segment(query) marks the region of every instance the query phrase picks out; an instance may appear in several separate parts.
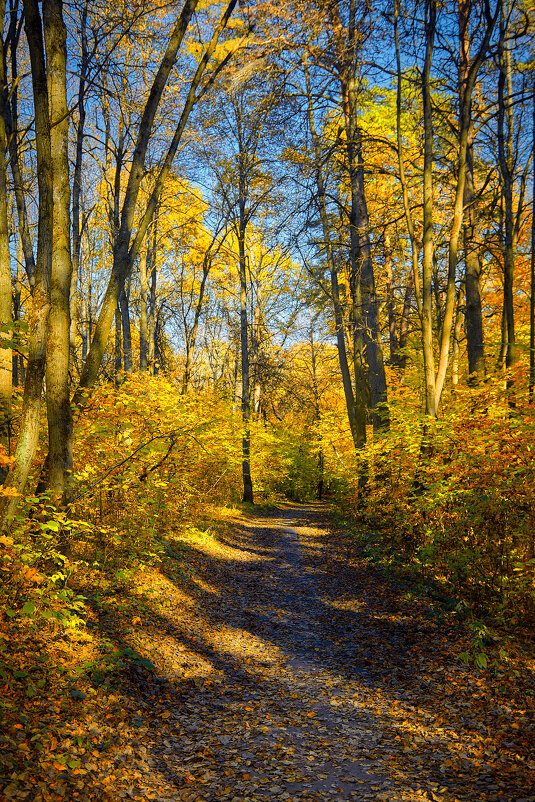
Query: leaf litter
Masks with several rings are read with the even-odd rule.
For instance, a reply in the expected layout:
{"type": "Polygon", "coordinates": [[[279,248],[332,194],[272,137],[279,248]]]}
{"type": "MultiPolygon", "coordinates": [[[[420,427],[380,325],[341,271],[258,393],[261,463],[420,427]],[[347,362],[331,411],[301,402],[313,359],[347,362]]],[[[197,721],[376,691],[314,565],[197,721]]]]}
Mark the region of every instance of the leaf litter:
{"type": "MultiPolygon", "coordinates": [[[[119,669],[112,682],[92,683],[68,669],[20,706],[7,703],[3,741],[5,777],[1,799],[58,800],[169,800],[176,802],[311,800],[482,800],[498,802],[535,800],[535,756],[533,752],[534,683],[532,666],[524,659],[521,672],[483,672],[464,665],[456,658],[462,650],[462,632],[449,620],[440,618],[429,600],[408,594],[361,558],[350,541],[335,529],[323,505],[292,505],[235,516],[218,539],[189,537],[187,564],[170,557],[163,572],[146,572],[124,602],[96,607],[92,625],[113,647],[110,658],[119,669]]],[[[56,649],[68,668],[88,645],[81,634],[57,640],[56,649]]]]}

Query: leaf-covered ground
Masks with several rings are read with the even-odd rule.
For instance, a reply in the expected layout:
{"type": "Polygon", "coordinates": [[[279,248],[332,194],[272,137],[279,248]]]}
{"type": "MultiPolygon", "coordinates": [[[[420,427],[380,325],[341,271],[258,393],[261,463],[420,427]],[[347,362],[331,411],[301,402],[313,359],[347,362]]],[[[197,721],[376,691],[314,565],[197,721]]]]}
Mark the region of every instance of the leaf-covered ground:
{"type": "MultiPolygon", "coordinates": [[[[84,589],[93,606],[87,633],[59,639],[45,654],[36,636],[34,667],[26,668],[26,683],[34,670],[37,687],[17,705],[8,704],[3,736],[3,799],[56,800],[235,800],[445,800],[535,800],[535,757],[533,750],[535,684],[532,663],[521,653],[494,671],[476,671],[457,660],[465,646],[460,628],[425,595],[416,595],[372,569],[334,528],[322,505],[288,505],[281,509],[236,516],[217,538],[197,533],[170,542],[164,573],[147,572],[120,595],[104,597],[89,586],[84,589]],[[71,669],[86,649],[86,673],[71,669]],[[67,669],[56,672],[63,659],[67,669]]],[[[20,643],[21,664],[30,642],[20,643]]],[[[4,688],[13,701],[13,683],[4,688]]]]}

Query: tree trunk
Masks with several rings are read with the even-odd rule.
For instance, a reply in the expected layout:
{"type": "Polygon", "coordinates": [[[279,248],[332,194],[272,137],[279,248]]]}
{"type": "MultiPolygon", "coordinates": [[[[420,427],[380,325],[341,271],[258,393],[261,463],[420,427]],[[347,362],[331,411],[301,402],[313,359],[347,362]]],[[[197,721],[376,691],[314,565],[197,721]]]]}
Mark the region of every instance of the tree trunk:
{"type": "Polygon", "coordinates": [[[46,363],[47,404],[49,443],[48,474],[48,488],[54,499],[66,501],[72,472],[72,416],[70,402],[69,369],[70,349],[70,296],[72,268],[70,246],[70,197],[68,143],[69,119],[66,92],[66,29],[63,18],[62,0],[43,0],[43,17],[49,87],[51,160],[54,203],[53,208],[53,239],[51,281],[51,305],[48,321],[48,331],[46,363]]]}
{"type": "Polygon", "coordinates": [[[324,491],[324,454],[322,440],[322,434],[319,428],[321,421],[320,395],[318,386],[317,371],[316,346],[314,340],[313,318],[310,314],[309,327],[309,339],[311,362],[312,385],[314,402],[314,421],[318,428],[317,437],[319,442],[318,457],[318,479],[316,485],[316,498],[321,501],[324,491]]]}
{"type": "MultiPolygon", "coordinates": [[[[22,280],[22,266],[24,257],[20,235],[16,237],[18,241],[16,264],[17,262],[17,269],[13,297],[13,319],[15,326],[20,319],[22,280]]],[[[12,379],[14,388],[22,385],[23,381],[23,367],[21,354],[16,351],[13,353],[12,368],[12,379]]]]}
{"type": "MultiPolygon", "coordinates": [[[[484,342],[480,279],[481,269],[477,241],[477,209],[474,185],[473,142],[474,137],[470,98],[469,103],[469,125],[466,156],[466,172],[464,192],[464,223],[463,242],[465,265],[465,291],[466,297],[465,317],[469,382],[476,385],[485,375],[485,365],[484,342]]],[[[462,109],[468,88],[470,57],[470,27],[469,23],[472,0],[459,0],[458,10],[460,55],[459,64],[459,86],[460,108],[462,109]]]]}
{"type": "Polygon", "coordinates": [[[162,341],[162,322],[159,309],[156,316],[154,335],[154,354],[153,375],[158,376],[161,369],[164,369],[163,356],[161,345],[162,341]]]}
{"type": "Polygon", "coordinates": [[[252,403],[253,415],[257,421],[260,415],[262,390],[261,377],[261,367],[260,363],[261,357],[262,331],[261,298],[261,284],[258,280],[256,299],[256,303],[254,311],[252,328],[251,345],[253,365],[253,382],[252,403]]]}
{"type": "Polygon", "coordinates": [[[414,282],[413,281],[413,273],[411,269],[407,276],[402,310],[399,328],[399,367],[402,372],[405,372],[408,357],[407,353],[409,325],[414,282]]]}
{"type": "Polygon", "coordinates": [[[458,292],[456,305],[455,322],[453,332],[452,365],[452,386],[454,391],[459,382],[459,358],[460,344],[462,333],[462,312],[463,290],[462,284],[458,292]]]}
{"type": "Polygon", "coordinates": [[[241,147],[242,144],[240,140],[239,165],[239,209],[238,232],[239,264],[240,306],[240,346],[241,368],[241,406],[243,431],[242,438],[242,463],[243,503],[253,503],[253,489],[250,462],[250,376],[247,315],[247,283],[245,241],[247,222],[245,208],[246,194],[245,155],[241,147]]]}
{"type": "Polygon", "coordinates": [[[119,307],[121,316],[123,344],[123,364],[125,373],[130,373],[132,370],[132,352],[131,329],[129,307],[129,287],[124,286],[119,299],[119,307]]]}
{"type": "Polygon", "coordinates": [[[26,201],[23,176],[20,161],[18,119],[18,86],[19,82],[17,52],[20,31],[18,23],[17,10],[18,5],[10,1],[10,19],[9,34],[11,57],[11,86],[9,96],[7,89],[7,83],[3,83],[5,128],[7,137],[14,192],[17,206],[18,224],[24,257],[24,265],[30,286],[33,289],[35,262],[32,239],[26,201]]]}
{"type": "MultiPolygon", "coordinates": [[[[5,95],[2,90],[0,98],[0,324],[1,328],[0,333],[0,442],[6,449],[8,454],[10,450],[10,440],[12,393],[12,371],[13,365],[12,350],[9,343],[13,336],[12,321],[11,262],[9,245],[8,206],[7,195],[6,150],[5,109],[5,95]]],[[[3,38],[0,35],[0,85],[2,89],[6,84],[3,38]]],[[[0,8],[0,33],[4,30],[5,3],[1,3],[0,8]]],[[[2,467],[0,474],[0,481],[4,481],[7,471],[2,467]]]]}
{"type": "Polygon", "coordinates": [[[140,329],[140,372],[146,372],[148,368],[148,320],[147,311],[148,293],[147,270],[147,248],[142,248],[140,255],[140,321],[139,325],[140,329]]]}
{"type": "Polygon", "coordinates": [[[424,142],[423,187],[423,246],[422,269],[422,345],[425,380],[425,412],[432,419],[436,418],[437,411],[435,389],[435,371],[433,343],[432,296],[434,249],[433,222],[434,215],[433,202],[433,130],[430,80],[436,21],[436,0],[425,0],[425,38],[426,45],[425,60],[421,78],[422,82],[424,142]]]}
{"type": "Polygon", "coordinates": [[[154,376],[155,352],[156,320],[157,269],[157,217],[153,223],[153,231],[151,248],[147,250],[147,273],[150,277],[149,309],[148,324],[148,357],[149,369],[154,376]]]}
{"type": "Polygon", "coordinates": [[[382,350],[380,342],[379,310],[376,294],[369,231],[369,222],[365,190],[361,132],[358,127],[356,60],[357,45],[356,15],[356,0],[350,0],[347,51],[341,61],[341,81],[346,133],[348,168],[351,194],[350,219],[350,247],[353,342],[356,376],[361,364],[367,366],[367,382],[370,394],[372,424],[375,431],[383,431],[389,429],[389,413],[387,401],[387,389],[382,350]]]}
{"type": "MultiPolygon", "coordinates": [[[[81,56],[78,95],[78,123],[76,129],[75,162],[73,174],[72,195],[72,275],[70,305],[71,326],[70,335],[71,356],[75,354],[78,316],[78,284],[81,279],[80,261],[81,253],[82,228],[80,218],[80,204],[82,189],[83,146],[86,113],[85,106],[85,95],[88,64],[87,23],[87,3],[85,1],[81,11],[80,22],[81,56]]],[[[87,351],[87,344],[83,357],[84,361],[87,351]]]]}
{"type": "Polygon", "coordinates": [[[122,359],[122,325],[120,309],[117,307],[114,317],[115,323],[114,360],[114,365],[115,383],[117,387],[121,382],[121,375],[123,362],[122,359]]]}
{"type": "Polygon", "coordinates": [[[396,97],[396,138],[398,158],[399,179],[401,187],[404,213],[411,246],[411,263],[412,281],[420,323],[423,327],[423,313],[421,291],[419,276],[419,243],[416,237],[409,199],[409,189],[406,178],[403,139],[401,127],[402,109],[402,79],[401,60],[399,44],[398,22],[399,12],[399,0],[394,1],[394,41],[395,45],[397,74],[396,97]]]}
{"type": "MultiPolygon", "coordinates": [[[[29,321],[28,358],[26,372],[20,433],[15,454],[15,461],[4,484],[20,493],[24,490],[35,452],[39,435],[42,387],[45,368],[47,321],[50,305],[50,286],[53,210],[52,185],[52,172],[50,148],[50,126],[44,49],[41,23],[37,0],[24,0],[25,28],[29,49],[31,66],[35,116],[37,169],[39,198],[38,211],[38,239],[33,298],[29,321]]],[[[16,496],[3,496],[0,500],[0,516],[4,529],[8,524],[16,507],[16,496]]]]}
{"type": "Polygon", "coordinates": [[[315,127],[310,76],[307,63],[303,61],[308,99],[308,121],[311,134],[314,156],[314,167],[317,192],[317,202],[321,220],[325,254],[330,275],[331,293],[335,323],[335,331],[338,357],[349,424],[355,449],[358,453],[366,444],[366,420],[367,416],[365,379],[362,363],[355,362],[355,393],[354,391],[348,361],[343,321],[343,312],[340,300],[338,278],[327,211],[325,189],[322,168],[320,140],[315,127]]]}
{"type": "Polygon", "coordinates": [[[532,97],[532,135],[533,139],[532,148],[532,167],[533,173],[532,198],[531,249],[530,274],[530,347],[529,370],[529,392],[528,392],[530,403],[533,403],[535,383],[535,80],[532,87],[533,94],[532,97]]]}
{"type": "Polygon", "coordinates": [[[204,254],[203,265],[203,274],[199,290],[199,293],[196,305],[193,324],[191,330],[186,338],[186,358],[182,386],[182,394],[185,395],[188,391],[190,380],[192,356],[195,348],[199,322],[204,300],[206,284],[212,264],[212,258],[211,249],[204,254]]]}
{"type": "Polygon", "coordinates": [[[395,299],[393,281],[393,265],[389,234],[385,231],[383,239],[383,247],[385,267],[386,283],[386,303],[388,323],[389,337],[390,365],[395,368],[399,366],[399,344],[397,330],[397,323],[395,307],[395,299]]]}
{"type": "MultiPolygon", "coordinates": [[[[501,15],[499,51],[498,104],[498,146],[499,166],[502,179],[502,188],[504,203],[504,240],[503,244],[504,256],[504,319],[507,335],[505,358],[506,369],[513,367],[518,358],[515,330],[513,285],[515,264],[513,195],[514,189],[514,136],[512,98],[512,80],[510,47],[506,40],[509,3],[506,2],[501,15]]],[[[512,387],[512,379],[508,376],[508,388],[512,387]]]]}

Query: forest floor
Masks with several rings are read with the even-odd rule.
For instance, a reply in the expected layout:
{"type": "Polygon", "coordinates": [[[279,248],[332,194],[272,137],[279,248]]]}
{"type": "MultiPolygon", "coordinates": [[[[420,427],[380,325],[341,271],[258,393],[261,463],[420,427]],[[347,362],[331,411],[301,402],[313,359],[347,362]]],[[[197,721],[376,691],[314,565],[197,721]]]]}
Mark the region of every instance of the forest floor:
{"type": "Polygon", "coordinates": [[[466,633],[428,596],[414,593],[368,564],[350,539],[338,532],[325,506],[286,504],[277,509],[233,513],[214,538],[209,532],[171,541],[163,568],[138,576],[135,583],[115,597],[84,588],[93,605],[86,636],[60,637],[48,657],[48,690],[9,708],[3,732],[4,765],[9,771],[0,798],[39,800],[144,800],[258,802],[270,800],[482,800],[499,802],[535,800],[534,707],[534,665],[521,653],[492,670],[478,670],[458,660],[466,644],[466,633]],[[72,665],[96,637],[115,646],[123,656],[113,673],[98,675],[94,656],[85,675],[72,670],[72,665]],[[55,685],[49,680],[61,660],[69,667],[55,685]]]}

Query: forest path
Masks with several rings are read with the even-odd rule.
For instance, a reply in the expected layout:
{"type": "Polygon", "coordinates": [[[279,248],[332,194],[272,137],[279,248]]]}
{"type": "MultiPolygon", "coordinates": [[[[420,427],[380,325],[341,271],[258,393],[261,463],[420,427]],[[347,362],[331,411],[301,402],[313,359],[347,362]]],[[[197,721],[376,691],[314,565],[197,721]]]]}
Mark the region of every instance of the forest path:
{"type": "MultiPolygon", "coordinates": [[[[449,650],[444,628],[427,603],[407,598],[364,563],[348,559],[347,544],[335,533],[324,505],[308,504],[240,516],[220,542],[216,556],[200,546],[197,573],[182,601],[170,598],[164,615],[145,626],[143,648],[168,674],[157,683],[138,682],[134,695],[143,719],[140,740],[152,746],[143,752],[144,798],[204,802],[224,800],[260,802],[264,800],[534,800],[527,790],[525,767],[517,766],[515,745],[499,732],[511,709],[489,708],[485,681],[462,667],[449,650]]],[[[184,577],[170,577],[176,586],[184,585],[184,577]]]]}

